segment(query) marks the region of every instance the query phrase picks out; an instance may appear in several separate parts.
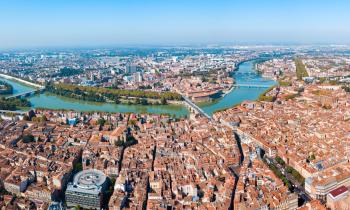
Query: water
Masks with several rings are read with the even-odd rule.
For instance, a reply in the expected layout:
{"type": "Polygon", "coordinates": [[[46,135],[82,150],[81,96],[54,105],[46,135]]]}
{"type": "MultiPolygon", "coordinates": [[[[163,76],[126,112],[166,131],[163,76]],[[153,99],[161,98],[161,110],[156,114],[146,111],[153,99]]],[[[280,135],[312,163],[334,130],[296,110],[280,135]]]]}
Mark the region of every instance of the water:
{"type": "MultiPolygon", "coordinates": [[[[227,94],[222,98],[212,102],[213,103],[203,103],[199,105],[204,111],[210,115],[212,115],[215,111],[227,108],[229,108],[246,100],[256,100],[259,96],[261,94],[269,88],[257,88],[239,87],[241,88],[236,88],[227,94]]],[[[254,70],[254,61],[247,61],[240,65],[238,70],[234,73],[233,77],[235,78],[237,84],[244,84],[265,85],[271,86],[275,85],[275,81],[264,78],[254,70]]]]}
{"type": "MultiPolygon", "coordinates": [[[[60,109],[82,111],[96,111],[105,112],[138,113],[145,113],[164,114],[175,115],[178,117],[182,117],[187,116],[189,112],[188,112],[187,108],[181,105],[172,104],[166,105],[128,105],[108,103],[104,103],[85,101],[60,96],[47,93],[42,94],[33,96],[27,99],[31,102],[33,108],[60,109]]],[[[0,80],[5,81],[13,86],[13,94],[16,94],[30,91],[36,89],[34,88],[15,81],[2,78],[0,80]]]]}
{"type": "MultiPolygon", "coordinates": [[[[15,96],[15,94],[27,92],[36,89],[34,88],[26,85],[12,80],[5,79],[0,77],[0,80],[3,81],[4,81],[8,83],[13,86],[13,93],[15,96]]],[[[7,96],[5,95],[0,95],[3,96],[7,96]]]]}
{"type": "MultiPolygon", "coordinates": [[[[55,95],[47,93],[36,95],[28,99],[31,103],[33,108],[61,109],[81,111],[90,111],[113,112],[121,112],[146,113],[165,114],[176,115],[177,117],[188,116],[188,111],[186,107],[182,105],[146,105],[148,106],[140,105],[127,105],[108,103],[103,103],[84,101],[55,95]]],[[[246,100],[256,100],[260,94],[264,92],[267,88],[236,88],[224,97],[210,103],[203,103],[198,105],[206,112],[211,115],[218,110],[231,107],[246,100]]],[[[233,75],[238,85],[239,84],[248,84],[267,85],[271,86],[275,84],[274,81],[262,78],[254,69],[254,61],[248,61],[240,65],[238,70],[233,75]]],[[[33,88],[14,81],[1,78],[0,79],[7,82],[13,86],[14,94],[33,90],[33,88]]]]}
{"type": "Polygon", "coordinates": [[[175,105],[171,104],[167,105],[125,105],[121,104],[105,103],[85,101],[64,97],[46,93],[38,95],[34,96],[29,99],[31,103],[34,108],[60,109],[74,110],[81,111],[90,111],[113,112],[117,112],[126,113],[130,112],[137,113],[143,113],[166,114],[175,115],[179,117],[188,116],[188,111],[185,106],[179,105],[175,105]]]}

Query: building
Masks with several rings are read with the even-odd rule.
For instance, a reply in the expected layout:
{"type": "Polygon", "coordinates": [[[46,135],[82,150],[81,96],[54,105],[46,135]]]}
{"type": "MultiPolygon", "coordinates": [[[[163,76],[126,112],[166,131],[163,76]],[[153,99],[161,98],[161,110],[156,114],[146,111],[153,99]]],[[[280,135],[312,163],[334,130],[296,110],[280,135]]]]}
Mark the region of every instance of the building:
{"type": "Polygon", "coordinates": [[[143,80],[142,73],[140,72],[136,72],[134,75],[134,81],[137,82],[142,82],[143,80]]]}
{"type": "Polygon", "coordinates": [[[66,202],[68,207],[78,206],[89,209],[102,209],[103,190],[107,187],[106,177],[101,171],[94,169],[89,170],[84,170],[75,175],[73,182],[68,185],[66,192],[66,202]]]}
{"type": "Polygon", "coordinates": [[[341,186],[336,189],[330,192],[327,196],[327,207],[332,210],[340,209],[349,210],[350,210],[350,193],[348,188],[344,186],[341,186]]]}
{"type": "Polygon", "coordinates": [[[130,74],[135,73],[137,70],[137,66],[133,64],[127,64],[125,68],[125,73],[130,74]]]}
{"type": "Polygon", "coordinates": [[[305,191],[314,199],[318,199],[324,202],[326,202],[327,196],[327,194],[331,192],[344,185],[345,186],[349,186],[350,184],[350,166],[348,162],[343,163],[339,164],[335,167],[333,167],[323,171],[314,176],[306,178],[305,181],[305,191]]]}

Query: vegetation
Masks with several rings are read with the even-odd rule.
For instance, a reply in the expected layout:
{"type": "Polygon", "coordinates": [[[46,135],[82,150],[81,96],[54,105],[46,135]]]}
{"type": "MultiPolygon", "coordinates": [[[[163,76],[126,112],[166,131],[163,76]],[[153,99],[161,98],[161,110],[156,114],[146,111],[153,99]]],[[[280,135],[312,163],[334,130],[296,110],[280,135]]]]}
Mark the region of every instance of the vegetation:
{"type": "Polygon", "coordinates": [[[143,85],[139,86],[139,89],[142,90],[148,89],[152,89],[152,86],[148,85],[144,86],[145,85],[143,85]]]}
{"type": "Polygon", "coordinates": [[[28,115],[24,115],[23,118],[24,121],[30,121],[30,117],[28,115]]]}
{"type": "Polygon", "coordinates": [[[273,102],[275,99],[275,97],[273,96],[260,95],[259,97],[259,101],[273,102]]]}
{"type": "Polygon", "coordinates": [[[83,169],[82,163],[78,162],[80,163],[76,163],[73,167],[73,170],[76,172],[82,171],[83,169]]]}
{"type": "Polygon", "coordinates": [[[312,94],[319,96],[330,96],[332,94],[331,91],[327,90],[314,90],[316,91],[312,91],[312,94]]]}
{"type": "Polygon", "coordinates": [[[321,84],[325,83],[327,79],[325,77],[321,77],[318,79],[320,84],[321,84]]]}
{"type": "Polygon", "coordinates": [[[44,115],[43,115],[39,117],[32,117],[31,121],[32,120],[34,122],[46,122],[47,120],[46,116],[44,115]]]}
{"type": "Polygon", "coordinates": [[[277,163],[278,163],[282,166],[284,167],[286,165],[284,160],[278,156],[275,158],[275,159],[277,163]]]}
{"type": "Polygon", "coordinates": [[[316,159],[315,155],[313,154],[311,155],[307,158],[307,162],[308,160],[309,162],[316,159]]]}
{"type": "Polygon", "coordinates": [[[152,99],[162,99],[161,104],[168,100],[182,100],[182,96],[176,93],[170,92],[157,92],[138,90],[125,90],[94,87],[80,86],[68,84],[60,84],[56,85],[48,85],[46,89],[51,92],[58,95],[84,100],[90,101],[99,102],[113,101],[120,104],[120,97],[128,98],[129,97],[135,98],[134,103],[130,101],[127,103],[133,104],[149,105],[147,98],[152,99]]]}
{"type": "Polygon", "coordinates": [[[30,134],[28,135],[23,136],[22,141],[24,143],[29,143],[34,142],[34,136],[30,134]]]}
{"type": "Polygon", "coordinates": [[[293,99],[298,96],[300,95],[298,94],[290,94],[286,96],[285,95],[285,100],[288,100],[293,99]]]}
{"type": "Polygon", "coordinates": [[[291,174],[297,181],[303,185],[304,185],[305,180],[304,177],[301,176],[299,172],[294,169],[293,167],[289,166],[286,167],[286,172],[291,174]]]}
{"type": "Polygon", "coordinates": [[[272,102],[276,100],[276,97],[274,96],[267,96],[266,94],[274,89],[276,86],[272,86],[259,96],[258,100],[261,101],[263,101],[272,102]]]}
{"type": "Polygon", "coordinates": [[[10,110],[12,111],[20,109],[18,108],[21,107],[30,107],[31,105],[29,101],[25,99],[20,99],[12,98],[10,99],[0,98],[0,109],[3,110],[10,110]]]}
{"type": "Polygon", "coordinates": [[[12,85],[9,84],[9,83],[2,81],[0,81],[0,95],[4,95],[11,94],[13,93],[13,89],[12,85]]]}
{"type": "Polygon", "coordinates": [[[264,158],[264,161],[277,177],[279,178],[284,182],[285,186],[286,186],[290,189],[292,189],[292,186],[288,179],[280,172],[276,166],[272,164],[268,164],[265,160],[264,158]]]}
{"type": "MultiPolygon", "coordinates": [[[[301,176],[298,171],[296,171],[293,167],[289,166],[287,166],[285,162],[284,163],[283,159],[278,156],[275,159],[277,163],[279,163],[281,166],[286,167],[286,172],[292,175],[297,181],[303,185],[304,185],[305,180],[304,177],[301,176]]],[[[315,159],[315,157],[316,156],[312,155],[308,158],[311,159],[315,159]]]]}
{"type": "Polygon", "coordinates": [[[106,121],[104,118],[99,118],[97,122],[98,125],[103,126],[105,125],[106,121]]]}
{"type": "Polygon", "coordinates": [[[161,103],[162,105],[166,105],[167,103],[167,102],[166,98],[161,98],[161,103]]]}
{"type": "Polygon", "coordinates": [[[340,83],[336,80],[330,80],[329,83],[331,85],[338,85],[340,83]]]}
{"type": "Polygon", "coordinates": [[[293,85],[292,84],[292,82],[288,81],[284,81],[280,80],[279,82],[278,80],[279,85],[284,87],[289,86],[293,85]]]}
{"type": "Polygon", "coordinates": [[[295,61],[296,67],[296,72],[297,78],[298,80],[302,80],[303,77],[307,77],[309,76],[304,64],[303,63],[300,59],[296,59],[295,61]]]}
{"type": "Polygon", "coordinates": [[[61,77],[65,77],[74,76],[75,75],[84,73],[84,71],[80,69],[74,69],[66,67],[65,67],[61,69],[60,68],[59,74],[58,72],[55,76],[61,77]]]}
{"type": "Polygon", "coordinates": [[[342,87],[346,92],[350,92],[350,87],[348,86],[342,86],[342,87]]]}

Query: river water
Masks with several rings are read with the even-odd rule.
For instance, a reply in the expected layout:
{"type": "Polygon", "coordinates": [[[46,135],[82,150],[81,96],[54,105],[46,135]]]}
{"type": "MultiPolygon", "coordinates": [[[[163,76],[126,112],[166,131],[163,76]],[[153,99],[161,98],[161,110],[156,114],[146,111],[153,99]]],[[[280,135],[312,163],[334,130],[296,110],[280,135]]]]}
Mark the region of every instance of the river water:
{"type": "MultiPolygon", "coordinates": [[[[103,103],[83,101],[55,95],[47,93],[33,96],[28,99],[31,103],[33,108],[62,109],[80,111],[90,111],[113,112],[121,112],[146,113],[165,114],[176,115],[177,117],[188,116],[188,111],[186,107],[182,105],[146,105],[148,106],[140,105],[125,105],[109,103],[103,103]]],[[[210,115],[217,110],[227,108],[246,100],[256,100],[260,94],[264,92],[267,88],[249,88],[245,87],[243,88],[236,88],[224,96],[224,97],[210,103],[200,104],[199,105],[204,111],[210,115]]],[[[274,81],[262,78],[254,69],[254,61],[248,61],[241,64],[233,76],[235,79],[237,84],[243,84],[274,85],[274,81]]],[[[15,81],[0,78],[0,79],[9,83],[13,86],[14,94],[29,91],[33,89],[32,87],[24,85],[15,81]]]]}
{"type": "MultiPolygon", "coordinates": [[[[234,89],[223,97],[217,100],[210,103],[204,103],[199,105],[204,111],[210,115],[212,115],[215,111],[231,107],[242,102],[246,100],[256,100],[259,96],[261,94],[269,88],[256,88],[240,87],[234,89]]],[[[248,61],[239,65],[238,70],[234,72],[233,76],[237,84],[261,85],[268,86],[272,86],[276,84],[276,82],[272,80],[264,78],[254,69],[254,61],[248,61]]]]}

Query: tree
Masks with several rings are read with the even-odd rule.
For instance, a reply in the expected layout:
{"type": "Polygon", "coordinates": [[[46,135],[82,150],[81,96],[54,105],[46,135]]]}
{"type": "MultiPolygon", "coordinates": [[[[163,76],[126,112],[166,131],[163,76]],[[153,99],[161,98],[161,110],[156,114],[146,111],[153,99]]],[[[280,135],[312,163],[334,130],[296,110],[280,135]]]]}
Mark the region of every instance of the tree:
{"type": "Polygon", "coordinates": [[[149,104],[147,100],[147,99],[142,98],[140,101],[140,104],[143,105],[148,105],[149,104]]]}
{"type": "Polygon", "coordinates": [[[161,100],[161,104],[164,105],[168,104],[167,103],[167,102],[166,98],[162,98],[161,100]]]}
{"type": "Polygon", "coordinates": [[[303,77],[307,77],[309,76],[304,64],[303,63],[300,59],[296,59],[295,61],[296,67],[296,73],[298,80],[302,80],[303,77]]]}
{"type": "Polygon", "coordinates": [[[315,160],[315,155],[313,154],[308,158],[311,160],[315,160]]]}
{"type": "Polygon", "coordinates": [[[97,122],[98,125],[103,126],[104,126],[104,125],[106,122],[107,121],[103,118],[99,118],[97,122]]]}
{"type": "Polygon", "coordinates": [[[274,159],[280,164],[280,165],[285,166],[285,163],[283,159],[278,156],[274,159]]]}
{"type": "Polygon", "coordinates": [[[118,140],[115,142],[115,146],[119,147],[123,147],[124,145],[124,141],[120,140],[118,140]]]}
{"type": "Polygon", "coordinates": [[[24,115],[23,118],[24,121],[30,121],[30,119],[28,115],[24,115]]]}
{"type": "Polygon", "coordinates": [[[83,169],[82,163],[76,163],[74,166],[74,170],[78,172],[78,171],[82,171],[83,169]]]}
{"type": "Polygon", "coordinates": [[[23,136],[23,137],[22,139],[23,143],[27,143],[34,142],[34,136],[30,134],[28,135],[23,136]]]}
{"type": "Polygon", "coordinates": [[[46,122],[47,121],[47,117],[44,115],[43,114],[40,118],[40,122],[46,122]]]}

